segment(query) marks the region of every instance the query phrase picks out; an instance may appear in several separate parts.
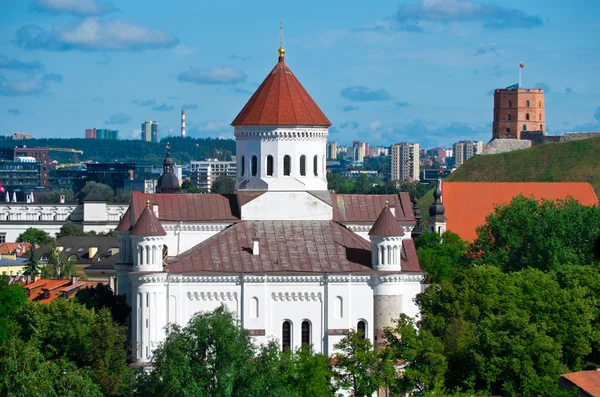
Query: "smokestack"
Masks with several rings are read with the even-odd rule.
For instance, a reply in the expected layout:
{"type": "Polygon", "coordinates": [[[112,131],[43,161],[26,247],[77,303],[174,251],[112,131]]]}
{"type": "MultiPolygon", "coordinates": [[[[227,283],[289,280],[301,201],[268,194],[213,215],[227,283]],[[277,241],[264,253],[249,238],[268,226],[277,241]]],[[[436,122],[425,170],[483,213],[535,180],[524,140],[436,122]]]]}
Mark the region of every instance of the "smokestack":
{"type": "Polygon", "coordinates": [[[185,110],[182,110],[181,113],[181,136],[182,138],[186,138],[186,127],[185,114],[185,110]]]}

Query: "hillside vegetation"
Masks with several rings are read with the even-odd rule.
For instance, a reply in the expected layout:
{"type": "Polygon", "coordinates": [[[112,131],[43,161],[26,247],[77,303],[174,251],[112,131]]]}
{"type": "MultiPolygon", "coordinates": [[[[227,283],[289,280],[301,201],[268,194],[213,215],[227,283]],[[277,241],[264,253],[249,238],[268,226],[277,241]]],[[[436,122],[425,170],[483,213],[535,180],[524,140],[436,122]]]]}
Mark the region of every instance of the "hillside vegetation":
{"type": "Polygon", "coordinates": [[[584,140],[538,145],[531,148],[493,155],[479,155],[470,159],[449,176],[446,180],[450,182],[461,182],[465,181],[480,182],[585,182],[591,177],[590,181],[597,195],[600,196],[600,138],[593,138],[584,140]]]}
{"type": "MultiPolygon", "coordinates": [[[[0,139],[0,147],[13,147],[17,145],[25,145],[29,147],[58,148],[66,148],[82,150],[84,155],[77,155],[76,161],[90,160],[100,162],[125,162],[161,165],[165,156],[165,148],[167,141],[171,144],[171,155],[178,164],[184,164],[194,160],[203,160],[207,158],[217,158],[221,160],[230,160],[232,154],[235,154],[235,141],[231,139],[217,139],[209,138],[203,139],[171,137],[162,139],[159,143],[146,142],[141,140],[100,140],[73,138],[67,139],[33,139],[18,141],[7,139],[0,139]]],[[[50,159],[71,164],[75,160],[72,153],[52,151],[50,155],[50,159]]]]}

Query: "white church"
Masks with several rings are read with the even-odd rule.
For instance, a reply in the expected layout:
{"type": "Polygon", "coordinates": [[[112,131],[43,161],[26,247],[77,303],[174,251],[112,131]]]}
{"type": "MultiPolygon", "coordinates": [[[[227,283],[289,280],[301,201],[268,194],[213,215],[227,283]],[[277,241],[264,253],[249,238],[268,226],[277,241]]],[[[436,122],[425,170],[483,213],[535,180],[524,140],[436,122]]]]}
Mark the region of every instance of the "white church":
{"type": "Polygon", "coordinates": [[[126,295],[132,308],[131,337],[134,362],[143,366],[151,360],[152,352],[165,337],[165,326],[169,323],[185,325],[194,314],[224,305],[237,316],[240,324],[260,343],[276,337],[283,348],[295,349],[304,344],[312,344],[317,352],[332,354],[335,345],[349,329],[360,329],[374,343],[402,312],[413,318],[419,314],[414,299],[422,291],[425,274],[420,268],[411,234],[420,221],[420,214],[407,193],[392,195],[338,194],[328,191],[325,164],[326,143],[330,122],[284,62],[284,49],[280,48],[278,62],[232,123],[237,143],[238,170],[235,195],[229,196],[210,194],[181,194],[168,149],[156,194],[133,193],[132,203],[116,229],[119,237],[118,292],[126,295]]]}

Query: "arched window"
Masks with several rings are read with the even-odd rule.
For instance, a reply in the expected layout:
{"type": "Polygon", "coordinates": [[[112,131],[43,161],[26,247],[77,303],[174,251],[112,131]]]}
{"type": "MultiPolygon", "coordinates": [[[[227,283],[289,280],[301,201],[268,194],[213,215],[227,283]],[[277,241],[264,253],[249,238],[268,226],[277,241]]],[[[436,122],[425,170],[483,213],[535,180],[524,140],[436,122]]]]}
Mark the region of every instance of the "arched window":
{"type": "Polygon", "coordinates": [[[510,121],[512,118],[511,114],[508,114],[507,116],[507,120],[510,121]]]}
{"type": "Polygon", "coordinates": [[[164,267],[167,263],[168,253],[168,247],[167,245],[163,245],[162,254],[162,263],[164,267]]]}
{"type": "Polygon", "coordinates": [[[143,265],[143,256],[144,250],[142,246],[138,246],[138,265],[143,265]]]}
{"type": "Polygon", "coordinates": [[[393,263],[394,265],[398,264],[398,246],[394,246],[393,249],[393,263]]]}
{"type": "Polygon", "coordinates": [[[303,346],[307,346],[311,344],[311,325],[309,321],[306,320],[302,322],[301,327],[301,343],[303,346]]]}
{"type": "Polygon", "coordinates": [[[150,246],[146,246],[145,265],[146,264],[151,264],[150,255],[150,246]]]}
{"type": "Polygon", "coordinates": [[[384,265],[385,263],[385,246],[382,246],[381,249],[381,261],[380,265],[384,265]]]}
{"type": "Polygon", "coordinates": [[[509,100],[508,103],[508,107],[512,107],[512,101],[509,100]]]}
{"type": "Polygon", "coordinates": [[[253,155],[251,161],[251,174],[252,176],[256,176],[257,175],[258,161],[257,156],[255,155],[253,155]]]}
{"type": "Polygon", "coordinates": [[[283,164],[284,172],[284,176],[290,176],[291,172],[291,158],[289,155],[285,155],[284,158],[283,164]]]}
{"type": "Polygon", "coordinates": [[[318,155],[315,155],[313,159],[313,170],[314,176],[318,176],[318,155]]]}
{"type": "Polygon", "coordinates": [[[267,157],[267,176],[273,176],[273,156],[269,155],[267,157]]]}
{"type": "Polygon", "coordinates": [[[357,324],[357,330],[358,334],[364,338],[368,337],[367,336],[366,329],[366,322],[362,320],[359,320],[357,324]]]}
{"type": "Polygon", "coordinates": [[[530,114],[526,114],[526,120],[530,120],[530,114]]]}
{"type": "Polygon", "coordinates": [[[343,301],[342,297],[338,296],[335,299],[335,317],[340,319],[343,318],[343,301]]]}
{"type": "Polygon", "coordinates": [[[257,297],[253,297],[252,299],[251,308],[251,314],[253,318],[259,318],[259,301],[257,297]]]}
{"type": "Polygon", "coordinates": [[[302,176],[306,176],[306,156],[304,155],[303,154],[300,158],[300,175],[302,176]]]}
{"type": "Polygon", "coordinates": [[[527,128],[525,124],[523,124],[523,129],[521,130],[526,131],[527,129],[527,128]]]}
{"type": "Polygon", "coordinates": [[[540,113],[539,115],[539,120],[541,121],[542,120],[542,116],[540,113]]]}
{"type": "Polygon", "coordinates": [[[287,320],[283,322],[282,327],[282,349],[285,350],[291,350],[291,342],[292,338],[291,331],[291,322],[287,320]]]}
{"type": "Polygon", "coordinates": [[[528,99],[526,102],[526,107],[530,107],[530,102],[528,99]]]}
{"type": "Polygon", "coordinates": [[[242,177],[245,176],[245,156],[242,156],[241,159],[240,170],[241,168],[241,175],[242,177]]]}
{"type": "Polygon", "coordinates": [[[543,130],[543,127],[541,123],[540,126],[540,130],[543,130]]]}
{"type": "Polygon", "coordinates": [[[387,246],[387,260],[386,264],[390,265],[391,263],[392,265],[392,251],[391,246],[387,246]]]}

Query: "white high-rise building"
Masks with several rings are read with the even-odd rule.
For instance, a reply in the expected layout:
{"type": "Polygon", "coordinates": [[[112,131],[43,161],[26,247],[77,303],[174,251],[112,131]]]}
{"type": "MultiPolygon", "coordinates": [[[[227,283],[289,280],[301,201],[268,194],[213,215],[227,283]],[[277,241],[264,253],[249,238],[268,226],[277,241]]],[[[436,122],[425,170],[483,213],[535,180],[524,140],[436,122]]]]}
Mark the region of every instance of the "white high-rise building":
{"type": "Polygon", "coordinates": [[[453,149],[455,160],[455,167],[458,167],[475,155],[482,153],[484,146],[483,141],[460,141],[453,144],[453,149]]]}
{"type": "Polygon", "coordinates": [[[216,159],[209,159],[205,161],[190,161],[190,179],[193,184],[199,187],[210,191],[213,183],[219,176],[223,176],[236,179],[237,173],[237,165],[236,161],[219,161],[216,159]]]}
{"type": "Polygon", "coordinates": [[[391,145],[391,179],[399,181],[418,181],[420,177],[420,145],[417,143],[399,143],[391,145]]]}

